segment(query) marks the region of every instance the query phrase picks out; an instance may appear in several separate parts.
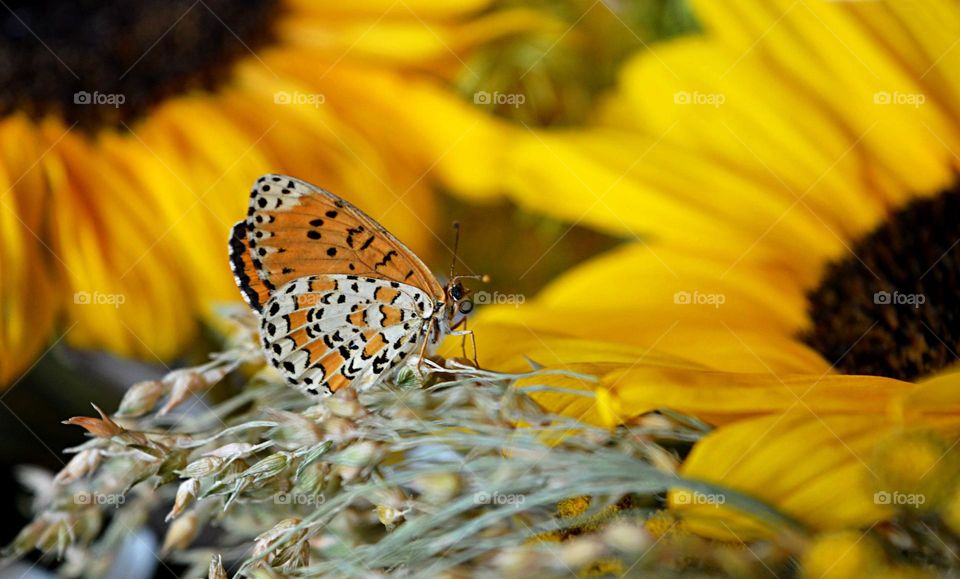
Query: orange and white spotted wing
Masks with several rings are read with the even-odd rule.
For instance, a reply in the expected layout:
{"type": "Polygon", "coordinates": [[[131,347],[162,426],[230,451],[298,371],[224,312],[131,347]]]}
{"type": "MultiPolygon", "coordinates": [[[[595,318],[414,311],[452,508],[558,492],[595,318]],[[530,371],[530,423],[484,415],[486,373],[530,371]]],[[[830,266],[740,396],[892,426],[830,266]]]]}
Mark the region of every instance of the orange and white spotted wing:
{"type": "Polygon", "coordinates": [[[247,219],[235,225],[231,240],[231,262],[238,285],[251,307],[261,315],[261,341],[268,358],[289,382],[312,394],[330,394],[350,384],[368,385],[391,372],[427,340],[435,341],[440,336],[431,336],[432,321],[443,305],[444,289],[419,258],[369,216],[337,196],[296,179],[280,175],[268,175],[259,179],[252,190],[247,219]]]}
{"type": "Polygon", "coordinates": [[[288,380],[313,394],[334,392],[351,383],[361,386],[369,385],[395,368],[419,348],[429,331],[434,304],[429,295],[413,286],[397,282],[351,275],[328,274],[298,278],[280,287],[265,304],[262,313],[261,338],[268,357],[288,380]]]}
{"type": "Polygon", "coordinates": [[[273,290],[299,277],[324,273],[341,273],[404,283],[420,288],[441,301],[445,292],[430,270],[416,255],[378,223],[354,206],[333,194],[297,179],[281,175],[267,175],[258,179],[252,190],[247,220],[248,241],[254,266],[268,289],[273,290]]]}

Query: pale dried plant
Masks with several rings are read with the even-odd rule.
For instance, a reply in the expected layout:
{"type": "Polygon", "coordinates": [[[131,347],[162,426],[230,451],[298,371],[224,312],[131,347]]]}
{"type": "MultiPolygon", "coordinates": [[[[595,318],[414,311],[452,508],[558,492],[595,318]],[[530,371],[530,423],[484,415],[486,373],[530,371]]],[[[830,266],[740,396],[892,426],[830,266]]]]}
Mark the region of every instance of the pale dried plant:
{"type": "Polygon", "coordinates": [[[666,411],[614,432],[546,413],[527,396],[545,370],[519,375],[498,374],[447,361],[445,369],[428,361],[433,373],[424,383],[413,369],[404,370],[397,380],[359,393],[349,389],[325,400],[311,399],[286,385],[263,361],[250,320],[234,312],[237,328],[223,351],[201,366],[174,371],[163,379],[133,384],[114,413],[66,420],[87,430],[92,439],[68,452],[74,456],[54,478],[31,471],[35,518],[7,548],[7,557],[23,557],[35,549],[62,561],[59,571],[65,575],[98,577],[107,572],[123,542],[139,529],[165,519],[166,529],[158,559],[187,567],[186,576],[230,577],[325,576],[535,576],[601,573],[640,574],[670,557],[678,574],[696,553],[699,573],[763,572],[761,565],[785,565],[787,552],[778,545],[770,546],[766,563],[741,549],[727,547],[705,556],[703,541],[687,533],[652,534],[644,524],[662,512],[664,491],[680,486],[709,493],[726,493],[727,501],[787,529],[792,523],[750,499],[677,476],[678,455],[707,432],[705,424],[666,411]],[[589,508],[573,516],[558,514],[557,505],[573,497],[589,497],[589,508]],[[222,401],[209,406],[205,396],[210,388],[227,378],[237,384],[222,401]],[[524,389],[512,387],[518,377],[524,377],[524,389]]]}

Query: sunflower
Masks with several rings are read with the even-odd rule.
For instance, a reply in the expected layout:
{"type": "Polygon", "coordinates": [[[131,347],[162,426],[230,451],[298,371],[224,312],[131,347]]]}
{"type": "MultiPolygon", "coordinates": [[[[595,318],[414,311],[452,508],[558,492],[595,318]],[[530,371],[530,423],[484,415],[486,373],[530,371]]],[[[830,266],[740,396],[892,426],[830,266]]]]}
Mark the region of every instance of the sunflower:
{"type": "MultiPolygon", "coordinates": [[[[587,224],[628,240],[622,246],[566,274],[521,307],[490,307],[474,323],[483,365],[514,371],[535,364],[569,370],[533,395],[545,406],[595,424],[629,425],[645,413],[666,407],[699,417],[717,427],[686,456],[681,473],[763,499],[810,530],[868,528],[906,513],[955,510],[957,441],[960,434],[960,374],[955,370],[960,337],[960,179],[957,171],[960,158],[960,9],[955,2],[816,2],[804,0],[713,2],[694,2],[704,33],[654,45],[624,65],[617,88],[599,107],[590,127],[560,131],[518,130],[504,156],[503,187],[520,204],[576,223],[587,224]],[[905,503],[907,494],[927,501],[922,509],[905,503]]],[[[706,533],[733,539],[754,537],[762,524],[724,508],[677,503],[671,505],[706,533]]]]}
{"type": "Polygon", "coordinates": [[[427,172],[446,154],[449,174],[469,176],[480,171],[450,152],[477,139],[495,143],[497,132],[479,109],[461,101],[450,87],[471,49],[500,37],[546,26],[530,11],[496,11],[485,0],[451,3],[424,0],[343,2],[267,1],[239,4],[219,0],[175,1],[140,6],[122,2],[37,2],[4,8],[0,58],[5,63],[0,98],[0,337],[0,384],[17,377],[51,341],[154,359],[173,356],[197,333],[197,322],[215,303],[237,299],[225,256],[228,225],[245,212],[245,192],[260,173],[283,171],[320,184],[354,200],[421,253],[427,252],[433,213],[427,172]]]}

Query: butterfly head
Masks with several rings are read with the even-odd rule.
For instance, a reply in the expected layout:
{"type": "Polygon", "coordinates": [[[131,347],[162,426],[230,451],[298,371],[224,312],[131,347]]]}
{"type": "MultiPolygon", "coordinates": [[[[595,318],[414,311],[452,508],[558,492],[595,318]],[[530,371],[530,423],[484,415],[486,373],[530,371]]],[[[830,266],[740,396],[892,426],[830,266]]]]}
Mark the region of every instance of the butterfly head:
{"type": "Polygon", "coordinates": [[[485,283],[489,282],[489,275],[456,275],[455,271],[457,262],[457,252],[460,234],[460,226],[459,222],[454,222],[453,227],[455,232],[449,281],[445,288],[446,303],[450,305],[447,309],[450,325],[455,328],[473,309],[474,304],[470,297],[473,292],[462,285],[460,279],[477,279],[485,283]]]}

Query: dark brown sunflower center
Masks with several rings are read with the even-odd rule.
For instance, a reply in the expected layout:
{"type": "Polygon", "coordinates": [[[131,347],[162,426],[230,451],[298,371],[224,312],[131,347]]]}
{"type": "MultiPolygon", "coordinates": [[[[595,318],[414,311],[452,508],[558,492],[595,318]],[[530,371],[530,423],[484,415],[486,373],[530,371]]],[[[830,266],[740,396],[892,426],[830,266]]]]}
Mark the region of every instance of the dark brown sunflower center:
{"type": "Polygon", "coordinates": [[[873,374],[908,380],[928,375],[956,362],[960,343],[960,185],[935,197],[915,201],[890,217],[886,222],[853,246],[849,257],[828,266],[820,285],[808,295],[812,329],[803,336],[804,341],[817,350],[840,371],[850,374],[873,374]]]}
{"type": "Polygon", "coordinates": [[[194,88],[213,89],[225,76],[232,61],[256,51],[270,40],[272,20],[277,11],[276,0],[236,2],[229,0],[165,0],[158,2],[142,2],[135,0],[6,0],[0,8],[0,116],[20,109],[36,119],[52,112],[89,131],[137,118],[162,99],[194,88]]]}

